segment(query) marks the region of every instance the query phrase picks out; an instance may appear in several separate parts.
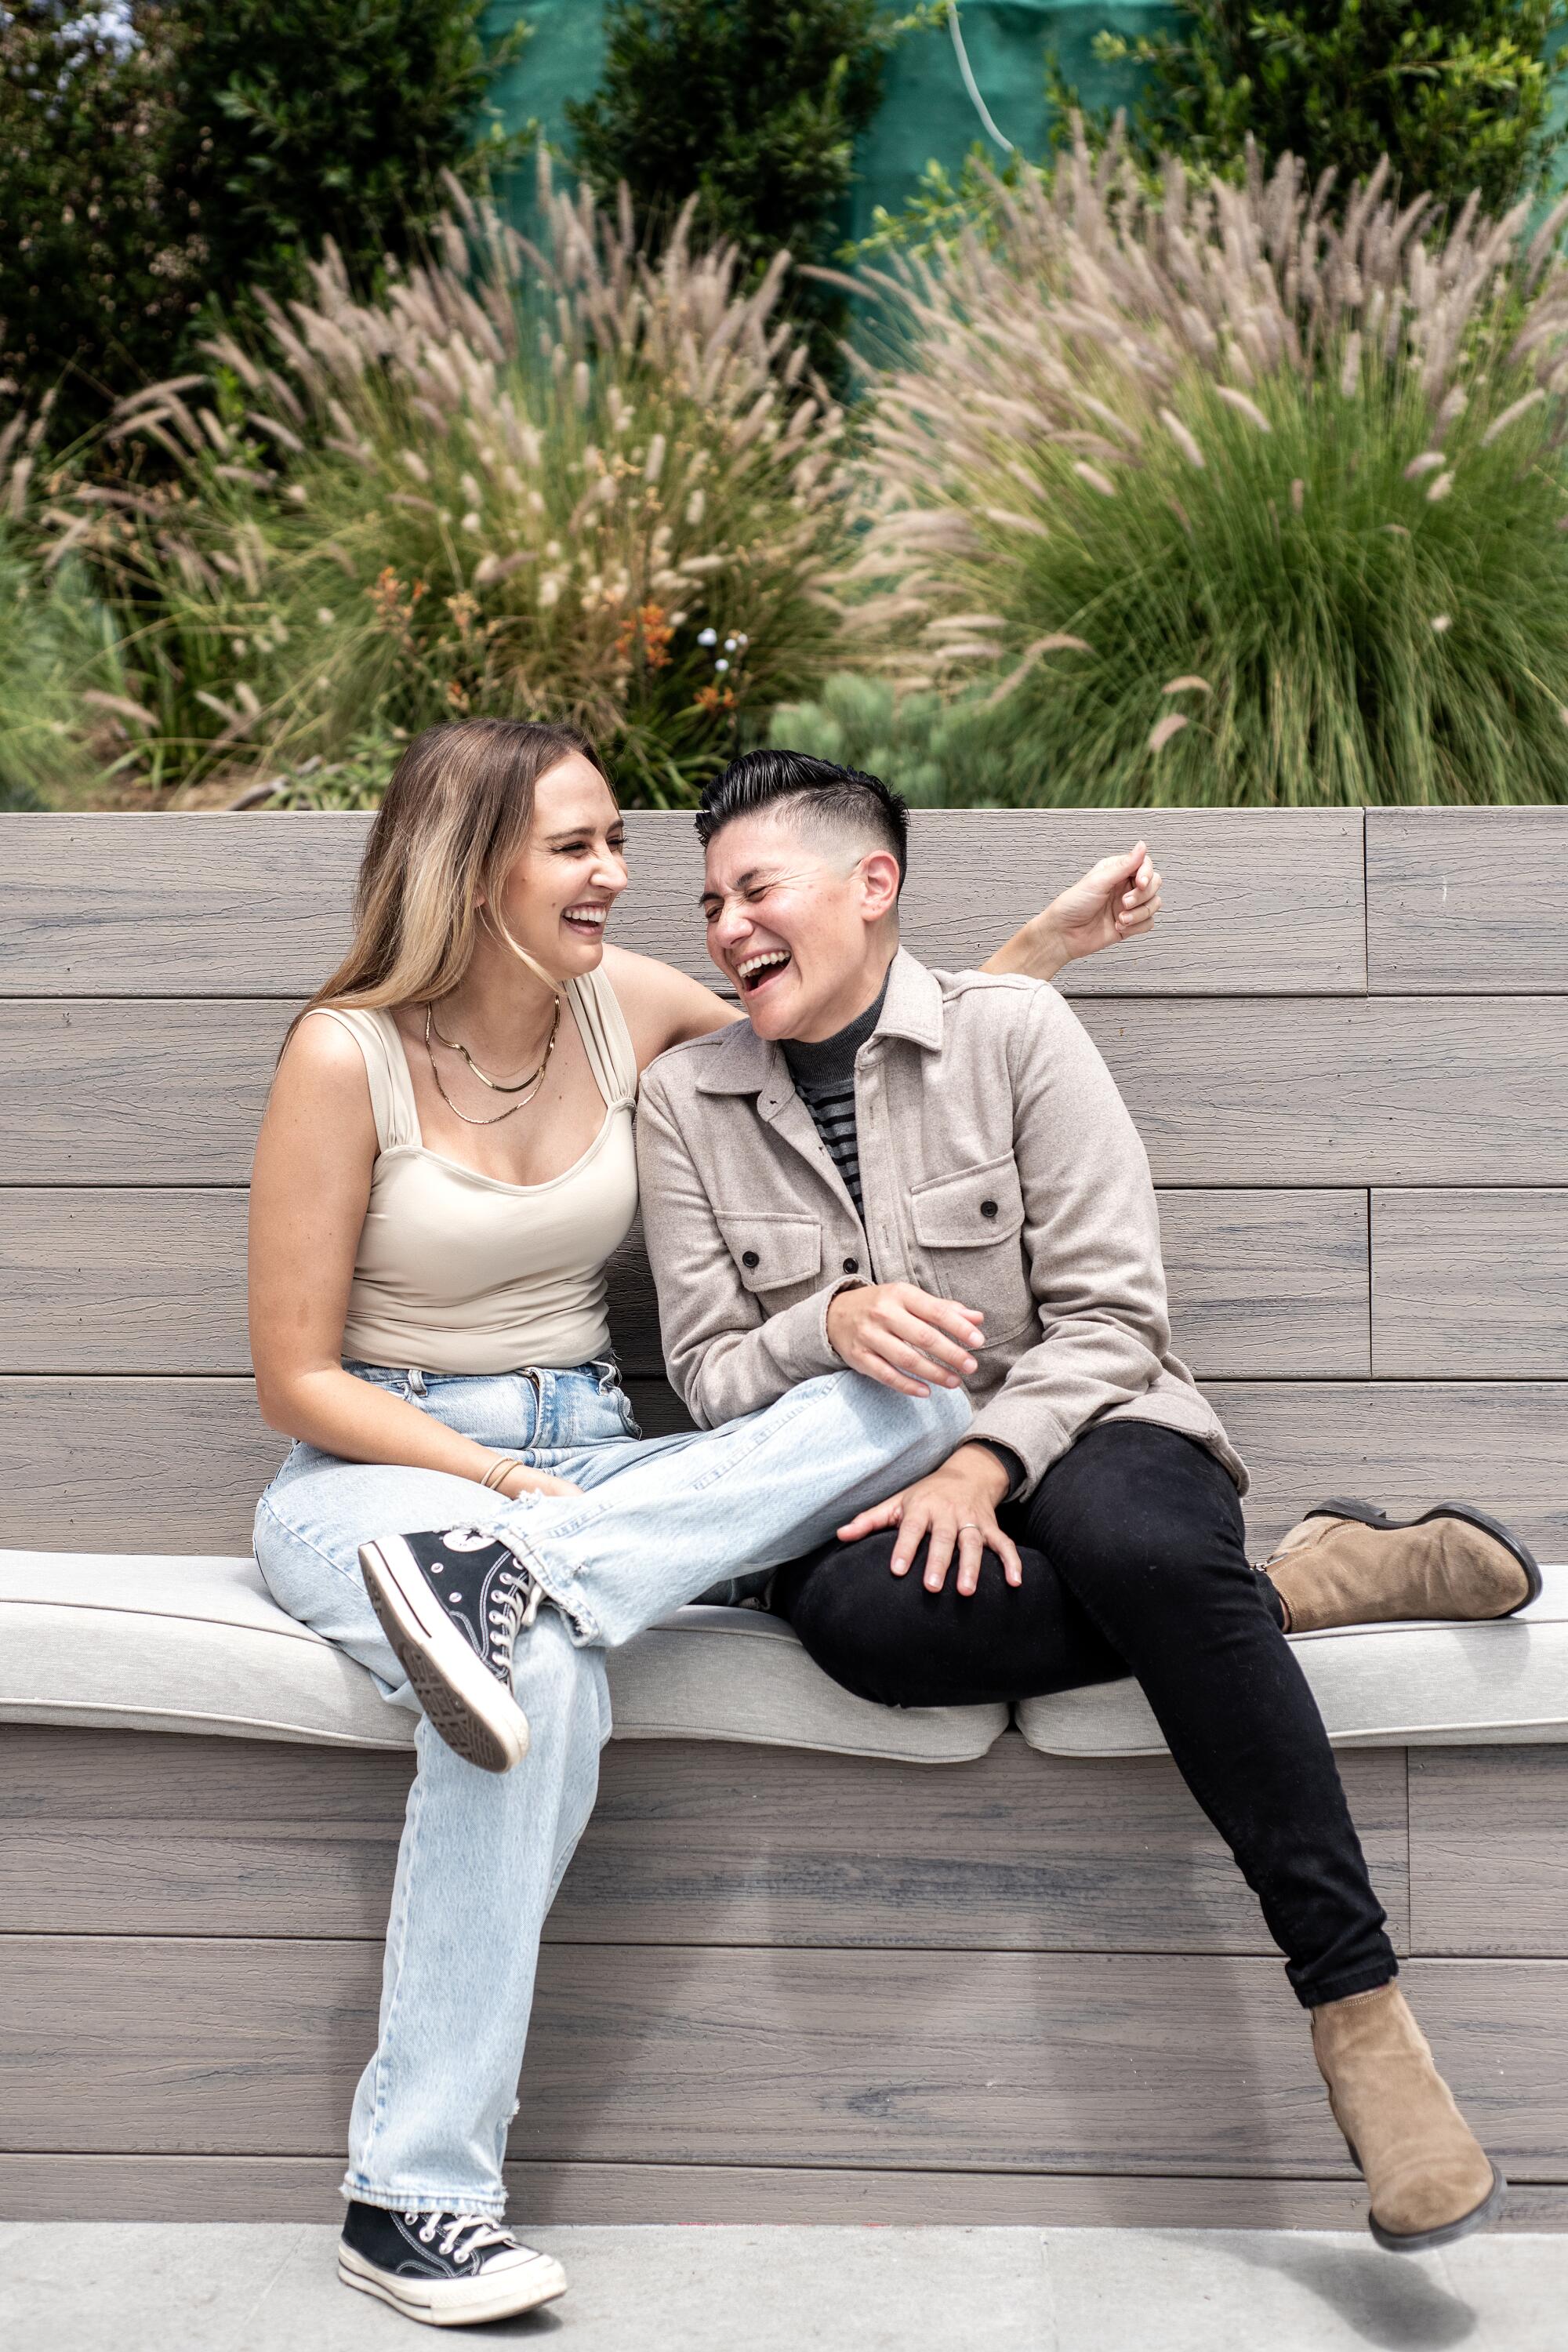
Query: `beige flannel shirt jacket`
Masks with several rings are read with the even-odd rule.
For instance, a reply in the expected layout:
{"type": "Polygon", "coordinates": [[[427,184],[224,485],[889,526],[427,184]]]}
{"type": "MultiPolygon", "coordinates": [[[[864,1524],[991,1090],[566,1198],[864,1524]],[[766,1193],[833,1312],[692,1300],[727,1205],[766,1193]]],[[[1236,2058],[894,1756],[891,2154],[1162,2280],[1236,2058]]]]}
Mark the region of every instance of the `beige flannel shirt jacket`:
{"type": "Polygon", "coordinates": [[[984,1312],[986,1342],[970,1387],[975,1433],[1009,1446],[1026,1466],[1025,1494],[1089,1425],[1109,1418],[1152,1421],[1195,1439],[1215,1453],[1244,1493],[1247,1476],[1216,1415],[1171,1348],[1157,1212],[1145,1150],[1107,1068],[1072,1012],[1053,988],[1018,976],[931,972],[901,950],[893,962],[880,1019],[855,1065],[863,1221],[794,1087],[782,1051],[742,1023],[669,1050],[644,1075],[637,1122],[642,1213],[669,1379],[701,1427],[767,1406],[797,1382],[843,1369],[826,1335],[828,1300],[850,1281],[905,1282],[984,1312]]]}

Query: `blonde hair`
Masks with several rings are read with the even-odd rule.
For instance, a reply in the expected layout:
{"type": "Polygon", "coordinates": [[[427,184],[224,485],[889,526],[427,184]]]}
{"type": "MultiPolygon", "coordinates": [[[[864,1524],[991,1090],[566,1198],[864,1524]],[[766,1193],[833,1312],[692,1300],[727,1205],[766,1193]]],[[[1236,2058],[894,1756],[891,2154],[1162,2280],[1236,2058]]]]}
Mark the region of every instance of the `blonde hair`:
{"type": "Polygon", "coordinates": [[[289,1027],[326,1003],[371,1009],[440,1000],[461,982],[471,961],[482,916],[529,970],[541,969],[508,929],[500,905],[503,884],[531,824],[536,782],[544,772],[576,753],[609,782],[603,763],[589,740],[572,726],[499,719],[477,719],[431,727],[410,744],[399,761],[368,836],[354,890],[353,940],[342,961],[289,1027]]]}

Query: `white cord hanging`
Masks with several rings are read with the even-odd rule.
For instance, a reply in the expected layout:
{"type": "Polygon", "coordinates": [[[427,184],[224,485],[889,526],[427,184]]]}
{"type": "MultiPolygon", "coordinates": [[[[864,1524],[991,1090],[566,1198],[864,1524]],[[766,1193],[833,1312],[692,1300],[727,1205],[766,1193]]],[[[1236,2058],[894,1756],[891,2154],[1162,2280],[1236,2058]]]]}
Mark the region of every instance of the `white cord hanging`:
{"type": "Polygon", "coordinates": [[[987,133],[995,143],[1009,154],[1016,152],[1013,142],[1006,139],[994,123],[976,83],[963,39],[956,0],[947,0],[947,15],[952,44],[963,84],[987,133]]]}

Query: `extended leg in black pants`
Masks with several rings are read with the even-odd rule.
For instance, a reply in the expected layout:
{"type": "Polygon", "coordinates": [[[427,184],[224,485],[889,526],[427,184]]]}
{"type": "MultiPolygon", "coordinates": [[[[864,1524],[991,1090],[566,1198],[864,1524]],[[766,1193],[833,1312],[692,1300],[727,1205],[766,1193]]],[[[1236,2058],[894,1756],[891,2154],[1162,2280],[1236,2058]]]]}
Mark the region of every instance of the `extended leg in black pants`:
{"type": "Polygon", "coordinates": [[[891,1533],[827,1550],[779,1571],[773,1600],[820,1665],[859,1696],[891,1705],[939,1705],[1020,1698],[1133,1673],[1141,1683],[1181,1772],[1255,1891],[1300,1999],[1310,2012],[1313,2050],[1336,2119],[1369,2183],[1373,2235],[1389,2251],[1432,2251],[1496,2217],[1507,2185],[1462,2117],[1394,1979],[1397,1969],[1318,1709],[1282,1632],[1282,1609],[1272,1584],[1247,1565],[1238,1498],[1221,1464],[1195,1443],[1151,1423],[1107,1423],[1089,1431],[1052,1466],[1029,1499],[1000,1516],[1024,1562],[1023,1588],[1007,1588],[997,1559],[987,1553],[974,1595],[923,1591],[921,1556],[905,1580],[890,1575],[891,1533]]]}
{"type": "Polygon", "coordinates": [[[842,1685],[880,1704],[918,1706],[1014,1700],[1133,1674],[1142,1686],[1180,1771],[1255,1891],[1300,2000],[1311,2008],[1384,1985],[1398,1970],[1317,1706],[1281,1630],[1282,1612],[1271,1585],[1247,1562],[1240,1501],[1223,1465],[1197,1443],[1150,1423],[1121,1422],[1091,1428],[1047,1472],[1031,1497],[1000,1515],[1024,1561],[1022,1589],[1006,1587],[998,1559],[987,1552],[974,1596],[924,1591],[921,1555],[903,1580],[890,1575],[891,1531],[823,1551],[780,1571],[772,1605],[791,1621],[810,1655],[842,1685]]]}

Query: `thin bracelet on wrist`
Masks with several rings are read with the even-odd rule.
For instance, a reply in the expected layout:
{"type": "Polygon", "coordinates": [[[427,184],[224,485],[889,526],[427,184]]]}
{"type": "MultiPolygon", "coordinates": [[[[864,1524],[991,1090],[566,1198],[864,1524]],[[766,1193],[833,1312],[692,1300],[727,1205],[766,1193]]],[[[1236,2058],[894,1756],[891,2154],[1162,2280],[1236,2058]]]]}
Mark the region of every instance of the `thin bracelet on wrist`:
{"type": "Polygon", "coordinates": [[[526,1466],[522,1457],[514,1454],[500,1455],[480,1482],[484,1488],[498,1492],[500,1481],[515,1468],[526,1466]]]}

